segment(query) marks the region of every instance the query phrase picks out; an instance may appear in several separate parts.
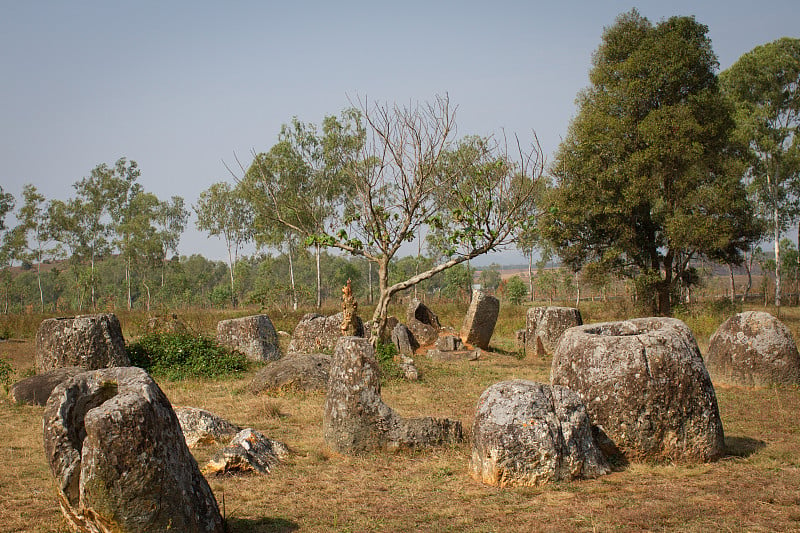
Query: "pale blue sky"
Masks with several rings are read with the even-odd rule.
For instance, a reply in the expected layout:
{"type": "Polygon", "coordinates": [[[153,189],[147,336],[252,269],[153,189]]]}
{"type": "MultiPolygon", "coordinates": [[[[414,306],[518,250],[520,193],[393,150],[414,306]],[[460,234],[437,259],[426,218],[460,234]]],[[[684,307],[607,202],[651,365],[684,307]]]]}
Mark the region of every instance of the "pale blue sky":
{"type": "MultiPolygon", "coordinates": [[[[799,37],[800,4],[797,0],[661,2],[494,1],[316,2],[96,1],[0,1],[1,94],[0,186],[18,197],[24,183],[33,183],[48,198],[69,199],[72,184],[101,162],[112,163],[122,155],[139,163],[143,187],[163,199],[179,194],[191,205],[212,182],[231,179],[222,162],[234,163],[234,153],[246,163],[252,150],[267,150],[275,141],[279,127],[294,116],[314,123],[349,106],[348,97],[397,102],[424,101],[446,92],[457,107],[459,134],[517,133],[524,138],[535,130],[547,154],[554,151],[575,112],[574,101],[577,92],[588,84],[590,61],[605,26],[612,25],[616,16],[634,7],[653,22],[674,15],[693,15],[706,26],[723,70],[751,48],[784,36],[799,37]]],[[[193,218],[179,248],[182,254],[200,253],[220,260],[225,253],[222,243],[195,231],[193,218]]],[[[521,262],[514,254],[493,254],[486,261],[521,262]]]]}

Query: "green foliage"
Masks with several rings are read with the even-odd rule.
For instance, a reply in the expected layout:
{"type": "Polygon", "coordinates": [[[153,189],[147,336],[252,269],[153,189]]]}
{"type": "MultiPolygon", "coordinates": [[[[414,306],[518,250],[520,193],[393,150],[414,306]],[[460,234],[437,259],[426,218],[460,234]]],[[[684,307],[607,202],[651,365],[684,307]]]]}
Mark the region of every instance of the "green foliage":
{"type": "Polygon", "coordinates": [[[501,275],[499,270],[500,266],[496,263],[493,263],[482,270],[479,276],[478,281],[481,285],[483,289],[491,290],[491,291],[495,290],[499,287],[501,280],[501,275]]]}
{"type": "Polygon", "coordinates": [[[404,378],[404,374],[395,360],[397,353],[397,347],[390,341],[383,342],[379,341],[375,349],[375,356],[380,366],[381,374],[383,380],[400,379],[404,378]]]}
{"type": "Polygon", "coordinates": [[[670,297],[690,257],[727,248],[732,242],[741,248],[748,244],[739,238],[753,215],[738,174],[730,169],[737,164],[728,139],[733,127],[731,106],[719,91],[716,75],[717,61],[706,33],[708,28],[689,17],[672,17],[654,25],[635,10],[619,16],[615,24],[606,30],[594,58],[590,78],[592,85],[579,95],[579,112],[557,154],[552,169],[558,185],[548,193],[548,205],[539,221],[542,234],[575,271],[588,262],[599,262],[628,275],[639,273],[664,273],[659,277],[639,278],[653,282],[648,289],[658,296],[650,300],[653,312],[670,314],[670,297]]]}
{"type": "Polygon", "coordinates": [[[140,367],[155,375],[162,376],[172,380],[184,379],[193,377],[216,378],[231,376],[245,371],[248,364],[244,355],[224,348],[208,337],[181,333],[150,333],[125,347],[132,364],[140,367]]]}
{"type": "Polygon", "coordinates": [[[7,361],[0,357],[0,383],[3,387],[6,393],[9,391],[10,386],[13,382],[14,370],[12,365],[7,361]]]}
{"type": "Polygon", "coordinates": [[[512,276],[506,283],[505,290],[509,300],[514,304],[519,305],[524,301],[528,293],[528,288],[525,282],[518,276],[512,276]]]}
{"type": "Polygon", "coordinates": [[[674,316],[685,322],[689,327],[697,338],[707,339],[714,333],[721,323],[733,315],[742,311],[742,304],[739,302],[731,302],[729,298],[710,300],[711,301],[689,304],[681,304],[674,307],[674,316]]]}

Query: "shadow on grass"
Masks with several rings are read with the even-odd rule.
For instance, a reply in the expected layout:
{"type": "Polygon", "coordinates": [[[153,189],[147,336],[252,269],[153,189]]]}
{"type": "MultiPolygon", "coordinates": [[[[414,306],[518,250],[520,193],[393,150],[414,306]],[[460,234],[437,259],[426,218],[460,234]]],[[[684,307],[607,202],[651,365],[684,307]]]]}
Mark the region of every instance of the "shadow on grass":
{"type": "Polygon", "coordinates": [[[500,355],[507,356],[520,360],[524,359],[525,355],[524,350],[520,349],[512,350],[506,350],[502,348],[492,345],[491,344],[487,351],[500,355]]]}
{"type": "Polygon", "coordinates": [[[761,450],[766,447],[766,442],[748,437],[726,436],[725,438],[726,456],[731,457],[748,457],[761,450]]]}
{"type": "Polygon", "coordinates": [[[270,518],[248,519],[229,517],[226,521],[226,533],[244,532],[263,533],[287,533],[299,530],[299,525],[289,520],[278,518],[270,518]]]}

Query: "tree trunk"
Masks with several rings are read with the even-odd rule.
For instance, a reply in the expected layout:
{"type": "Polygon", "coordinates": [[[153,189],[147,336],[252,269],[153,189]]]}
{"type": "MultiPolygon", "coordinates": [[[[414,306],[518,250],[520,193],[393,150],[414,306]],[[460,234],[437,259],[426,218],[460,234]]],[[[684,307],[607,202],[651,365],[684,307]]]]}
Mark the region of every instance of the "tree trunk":
{"type": "MultiPolygon", "coordinates": [[[[90,284],[91,302],[92,310],[96,312],[97,308],[96,304],[95,287],[94,273],[95,269],[95,262],[94,249],[92,249],[90,261],[90,284]]],[[[82,307],[82,304],[78,307],[82,307]]],[[[82,303],[82,297],[81,300],[82,303]]]]}
{"type": "Polygon", "coordinates": [[[575,307],[578,308],[580,303],[581,295],[581,290],[579,280],[578,272],[575,272],[574,275],[575,279],[576,293],[576,302],[575,307]]]}
{"type": "Polygon", "coordinates": [[[657,284],[657,296],[658,300],[657,305],[657,311],[660,316],[671,316],[671,293],[673,278],[673,274],[672,270],[673,264],[673,259],[672,252],[668,251],[664,258],[664,280],[657,284]]]}
{"type": "Polygon", "coordinates": [[[381,258],[379,265],[378,277],[379,293],[378,301],[372,317],[372,326],[370,340],[373,346],[376,346],[380,339],[384,337],[384,330],[387,322],[388,312],[388,306],[392,296],[389,292],[388,275],[388,260],[381,258]]]}
{"type": "Polygon", "coordinates": [[[235,287],[234,262],[232,252],[229,244],[228,249],[229,274],[231,291],[231,303],[233,308],[236,308],[235,287]]]}
{"type": "Polygon", "coordinates": [[[143,281],[142,284],[145,287],[147,296],[146,299],[146,311],[149,312],[151,307],[151,299],[149,286],[147,285],[146,281],[143,281]]]}
{"type": "Polygon", "coordinates": [[[40,297],[40,310],[43,314],[44,310],[44,302],[42,285],[41,280],[41,259],[37,265],[37,281],[40,297]]]}
{"type": "Polygon", "coordinates": [[[534,282],[533,273],[533,252],[528,256],[528,262],[529,284],[529,293],[531,296],[531,301],[535,300],[534,282]]]}
{"type": "Polygon", "coordinates": [[[287,253],[289,264],[290,280],[292,296],[292,307],[295,312],[298,308],[298,300],[295,282],[294,270],[293,265],[293,252],[291,242],[288,247],[288,255],[287,253]]]}
{"type": "Polygon", "coordinates": [[[129,311],[132,310],[132,302],[131,283],[130,264],[130,260],[126,260],[125,265],[125,272],[127,291],[127,306],[129,311]]]}
{"type": "Polygon", "coordinates": [[[735,302],[735,282],[733,265],[729,263],[728,264],[730,280],[730,285],[731,293],[730,300],[732,303],[735,302]]]}
{"type": "Polygon", "coordinates": [[[775,224],[774,231],[774,245],[775,267],[775,307],[781,307],[781,284],[780,261],[780,246],[779,242],[780,238],[780,229],[778,225],[779,217],[777,208],[773,210],[773,223],[775,224]]]}
{"type": "Polygon", "coordinates": [[[751,249],[750,258],[745,257],[744,265],[746,270],[747,276],[747,283],[742,295],[741,302],[745,304],[748,294],[752,287],[752,266],[754,259],[755,255],[751,249]]]}
{"type": "Polygon", "coordinates": [[[316,271],[316,307],[321,310],[322,304],[321,284],[320,251],[321,248],[319,244],[315,244],[316,271]]]}

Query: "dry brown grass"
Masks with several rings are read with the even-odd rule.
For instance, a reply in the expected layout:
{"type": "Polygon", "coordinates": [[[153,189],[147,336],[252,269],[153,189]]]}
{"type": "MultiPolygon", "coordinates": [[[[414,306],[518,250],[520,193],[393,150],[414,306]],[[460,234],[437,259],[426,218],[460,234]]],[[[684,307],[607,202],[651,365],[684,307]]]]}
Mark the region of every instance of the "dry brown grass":
{"type": "MultiPolygon", "coordinates": [[[[210,484],[225,511],[230,532],[317,531],[691,531],[800,531],[800,388],[747,388],[716,386],[730,456],[708,465],[634,464],[599,479],[534,488],[493,488],[473,481],[467,473],[470,443],[418,452],[347,457],[328,451],[321,433],[323,395],[286,392],[254,397],[247,389],[252,372],[242,378],[224,381],[197,380],[160,383],[173,404],[207,408],[238,424],[253,427],[290,446],[292,457],[270,475],[210,478],[210,484]]],[[[41,408],[14,406],[6,399],[0,400],[0,431],[4,435],[0,449],[0,531],[66,531],[55,499],[55,489],[44,458],[41,440],[41,408]]],[[[418,357],[424,380],[418,383],[390,382],[383,387],[383,399],[405,416],[443,416],[461,419],[468,433],[479,395],[488,385],[511,377],[548,381],[549,363],[496,352],[480,361],[433,363],[418,357]]],[[[0,355],[21,372],[32,367],[33,342],[29,340],[0,343],[0,355]]],[[[508,334],[524,324],[524,309],[504,312],[494,343],[502,353],[513,344],[508,334]]],[[[787,309],[782,317],[797,336],[800,323],[800,309],[787,309]]],[[[462,309],[456,307],[443,313],[443,322],[458,327],[462,309]]],[[[195,454],[201,464],[216,450],[212,447],[198,449],[195,454]]]]}

